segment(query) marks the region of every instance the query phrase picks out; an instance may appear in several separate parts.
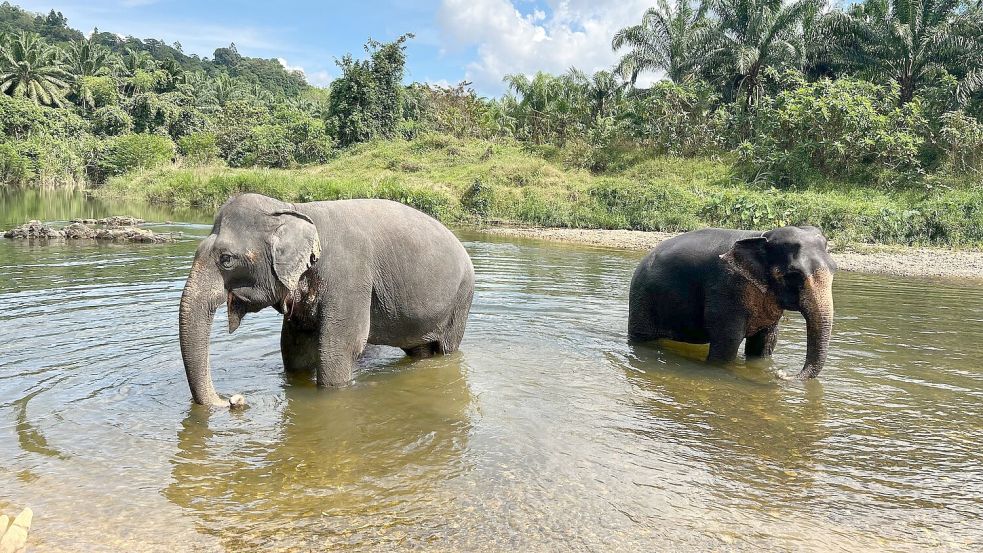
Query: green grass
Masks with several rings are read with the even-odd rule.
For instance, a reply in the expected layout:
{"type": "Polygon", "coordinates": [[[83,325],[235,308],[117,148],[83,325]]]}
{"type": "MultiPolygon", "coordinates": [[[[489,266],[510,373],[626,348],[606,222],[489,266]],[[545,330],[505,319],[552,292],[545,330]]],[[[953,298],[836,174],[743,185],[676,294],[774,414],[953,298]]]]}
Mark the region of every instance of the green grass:
{"type": "Polygon", "coordinates": [[[852,242],[962,246],[983,246],[983,186],[888,191],[831,183],[804,190],[776,190],[745,183],[734,176],[728,160],[681,158],[636,158],[625,167],[600,174],[564,166],[511,143],[459,140],[448,136],[430,135],[411,141],[372,142],[347,150],[327,164],[290,170],[232,169],[222,166],[186,167],[171,166],[115,177],[95,193],[106,198],[138,198],[178,206],[217,207],[230,196],[242,192],[257,192],[292,202],[349,198],[386,198],[406,203],[451,224],[478,224],[496,222],[541,226],[675,231],[712,226],[765,229],[788,224],[815,224],[840,243],[852,242]]]}

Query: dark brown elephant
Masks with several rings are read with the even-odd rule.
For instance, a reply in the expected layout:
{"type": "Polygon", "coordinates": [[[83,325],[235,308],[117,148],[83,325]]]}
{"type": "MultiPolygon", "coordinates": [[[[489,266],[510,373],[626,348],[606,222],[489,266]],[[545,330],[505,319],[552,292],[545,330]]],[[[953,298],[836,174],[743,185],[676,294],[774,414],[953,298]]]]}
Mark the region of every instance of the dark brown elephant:
{"type": "Polygon", "coordinates": [[[686,233],[663,242],[645,257],[635,271],[631,284],[629,306],[629,338],[635,341],[662,339],[710,345],[708,362],[729,362],[736,358],[741,342],[746,340],[745,352],[748,357],[770,356],[776,344],[780,319],[785,309],[802,312],[807,324],[807,350],[805,363],[798,376],[805,379],[817,376],[825,363],[833,322],[832,278],[837,266],[828,253],[828,242],[819,228],[788,226],[766,232],[719,229],[705,229],[686,233]]]}

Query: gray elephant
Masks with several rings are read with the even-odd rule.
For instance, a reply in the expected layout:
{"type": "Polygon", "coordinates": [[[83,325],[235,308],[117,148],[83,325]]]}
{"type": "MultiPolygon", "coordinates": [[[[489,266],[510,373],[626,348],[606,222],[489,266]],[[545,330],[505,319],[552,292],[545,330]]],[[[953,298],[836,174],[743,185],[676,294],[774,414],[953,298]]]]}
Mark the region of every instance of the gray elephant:
{"type": "Polygon", "coordinates": [[[770,357],[776,344],[780,319],[784,310],[801,311],[807,323],[807,348],[805,364],[798,376],[803,379],[817,376],[825,363],[833,321],[832,279],[837,267],[828,252],[828,243],[819,228],[787,226],[766,232],[719,229],[706,229],[685,233],[661,243],[640,262],[631,281],[629,304],[629,338],[635,342],[662,339],[710,345],[708,361],[726,363],[736,358],[741,342],[746,340],[745,352],[748,357],[770,357]]]}
{"type": "Polygon", "coordinates": [[[282,314],[281,350],[286,371],[315,369],[318,386],[341,386],[351,381],[353,364],[367,343],[399,347],[415,358],[456,351],[464,334],[474,289],[474,270],[469,256],[457,238],[438,221],[414,209],[388,200],[348,200],[290,204],[256,194],[243,194],[232,199],[219,209],[210,235],[199,245],[182,295],[179,312],[179,333],[183,360],[194,402],[206,405],[228,405],[213,388],[208,357],[210,330],[215,310],[223,303],[227,303],[229,332],[235,332],[245,314],[272,307],[282,314]]]}

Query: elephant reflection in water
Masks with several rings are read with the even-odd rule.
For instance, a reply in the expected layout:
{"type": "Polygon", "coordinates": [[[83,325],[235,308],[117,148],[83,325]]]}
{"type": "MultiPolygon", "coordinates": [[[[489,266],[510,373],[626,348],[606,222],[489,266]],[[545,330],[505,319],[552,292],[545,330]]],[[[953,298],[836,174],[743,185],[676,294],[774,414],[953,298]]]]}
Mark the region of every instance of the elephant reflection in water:
{"type": "Polygon", "coordinates": [[[462,370],[462,353],[420,361],[411,368],[405,358],[380,371],[370,372],[354,386],[320,394],[309,378],[289,375],[281,415],[268,422],[270,441],[257,439],[261,433],[240,423],[262,417],[262,404],[239,415],[193,408],[178,433],[179,450],[172,461],[173,482],[165,491],[166,497],[177,505],[196,511],[202,531],[217,535],[227,547],[311,547],[358,542],[370,538],[375,543],[427,537],[427,527],[439,527],[450,515],[453,493],[439,487],[468,469],[464,456],[471,427],[472,397],[462,370]]]}
{"type": "Polygon", "coordinates": [[[824,424],[826,417],[822,386],[818,381],[809,382],[801,396],[790,394],[786,383],[760,368],[758,361],[729,370],[709,370],[702,360],[707,348],[683,344],[664,344],[660,347],[637,345],[630,347],[625,374],[637,391],[630,405],[642,427],[633,431],[652,440],[656,447],[667,442],[693,452],[686,461],[704,466],[714,478],[714,486],[727,485],[726,495],[741,497],[756,503],[794,503],[811,494],[820,461],[821,442],[832,433],[824,424]]]}

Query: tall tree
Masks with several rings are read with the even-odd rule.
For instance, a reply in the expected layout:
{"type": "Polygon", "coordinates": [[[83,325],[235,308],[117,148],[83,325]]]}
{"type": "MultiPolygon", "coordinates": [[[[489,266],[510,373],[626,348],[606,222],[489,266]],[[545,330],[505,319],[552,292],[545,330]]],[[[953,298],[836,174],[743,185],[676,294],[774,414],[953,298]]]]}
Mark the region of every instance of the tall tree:
{"type": "Polygon", "coordinates": [[[64,102],[64,95],[68,88],[69,75],[65,70],[59,58],[59,50],[45,43],[36,33],[23,33],[18,36],[5,42],[0,48],[0,92],[19,97],[26,97],[39,104],[58,106],[62,106],[64,102]]]}
{"type": "Polygon", "coordinates": [[[762,79],[767,68],[783,69],[788,68],[800,69],[804,61],[804,46],[801,25],[803,20],[819,8],[818,0],[795,0],[787,4],[780,0],[709,0],[712,12],[717,16],[712,28],[713,45],[705,66],[707,76],[723,85],[724,92],[746,105],[752,104],[762,92],[762,79]]]}
{"type": "Polygon", "coordinates": [[[981,46],[979,5],[964,11],[961,0],[867,0],[846,12],[832,11],[823,19],[839,38],[837,48],[845,63],[855,74],[874,80],[892,80],[900,87],[900,101],[902,105],[912,100],[918,89],[946,73],[963,76],[959,88],[960,95],[965,96],[983,86],[983,72],[973,61],[978,60],[981,46]]]}
{"type": "Polygon", "coordinates": [[[72,42],[65,51],[65,58],[66,70],[76,77],[97,76],[109,75],[119,62],[109,49],[95,42],[91,38],[86,40],[80,40],[72,42]]]}
{"type": "Polygon", "coordinates": [[[616,74],[608,71],[597,71],[592,76],[576,69],[571,69],[568,73],[568,78],[574,83],[581,87],[586,106],[585,113],[591,120],[601,117],[607,117],[613,115],[624,95],[625,90],[628,84],[616,74]]]}
{"type": "Polygon", "coordinates": [[[616,51],[626,48],[630,49],[620,60],[615,71],[627,78],[634,84],[640,72],[650,70],[664,70],[669,78],[675,82],[681,82],[698,73],[710,37],[707,32],[706,3],[696,3],[691,0],[678,0],[671,6],[668,0],[658,0],[657,6],[647,9],[640,24],[627,27],[617,32],[612,41],[612,48],[616,51]]]}

